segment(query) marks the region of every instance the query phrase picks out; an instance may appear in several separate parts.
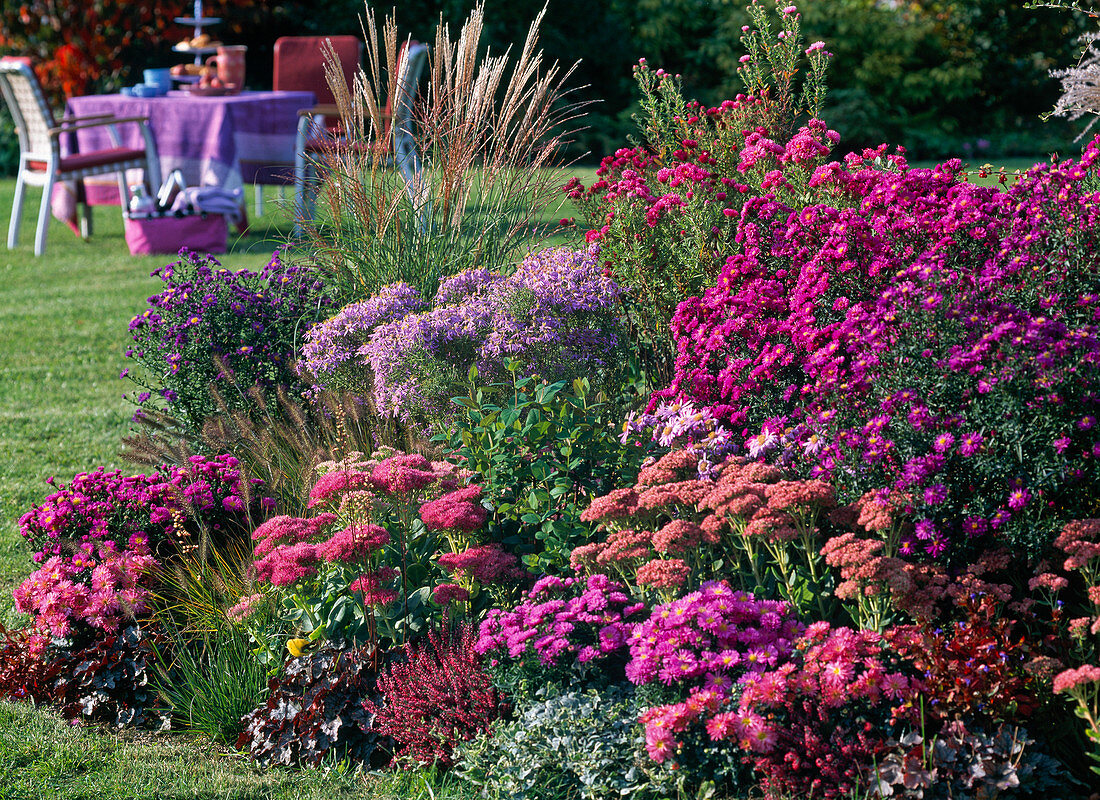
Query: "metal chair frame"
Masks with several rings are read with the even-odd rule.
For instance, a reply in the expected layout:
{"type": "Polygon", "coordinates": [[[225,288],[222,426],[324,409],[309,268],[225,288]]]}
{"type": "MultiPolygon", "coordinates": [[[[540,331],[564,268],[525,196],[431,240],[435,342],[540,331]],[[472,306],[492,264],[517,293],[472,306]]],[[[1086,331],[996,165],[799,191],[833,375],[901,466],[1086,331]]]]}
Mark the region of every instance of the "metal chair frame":
{"type": "MultiPolygon", "coordinates": [[[[415,209],[421,208],[423,166],[417,150],[413,130],[413,108],[420,76],[427,62],[428,46],[417,42],[410,42],[400,50],[398,66],[397,95],[392,102],[392,116],[386,136],[390,141],[393,163],[405,178],[406,188],[415,209]]],[[[300,233],[301,222],[313,218],[315,199],[310,187],[316,184],[315,160],[310,158],[310,152],[322,152],[328,146],[339,146],[338,142],[330,137],[326,140],[326,116],[339,115],[336,106],[327,105],[300,112],[295,151],[295,236],[300,233]],[[320,145],[314,144],[320,138],[320,145]]]]}

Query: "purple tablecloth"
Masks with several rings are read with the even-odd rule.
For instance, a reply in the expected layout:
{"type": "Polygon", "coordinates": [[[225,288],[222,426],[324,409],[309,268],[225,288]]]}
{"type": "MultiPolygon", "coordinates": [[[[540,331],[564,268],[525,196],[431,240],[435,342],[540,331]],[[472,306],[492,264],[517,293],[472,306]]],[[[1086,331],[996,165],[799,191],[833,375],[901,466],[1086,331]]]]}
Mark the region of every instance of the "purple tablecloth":
{"type": "MultiPolygon", "coordinates": [[[[257,169],[269,165],[287,165],[281,168],[292,172],[298,110],[314,105],[314,95],[309,92],[245,92],[236,96],[200,97],[181,91],[172,91],[166,97],[142,98],[119,95],[95,95],[70,98],[67,110],[74,115],[110,113],[120,117],[147,116],[157,145],[162,174],[165,178],[173,169],[180,169],[188,186],[217,186],[233,191],[252,181],[257,169]]],[[[107,176],[103,182],[86,181],[89,202],[95,204],[118,203],[117,188],[113,176],[107,176]]],[[[104,128],[79,131],[76,143],[78,152],[111,147],[104,128]]],[[[140,134],[134,125],[119,126],[124,145],[141,147],[140,134]]]]}

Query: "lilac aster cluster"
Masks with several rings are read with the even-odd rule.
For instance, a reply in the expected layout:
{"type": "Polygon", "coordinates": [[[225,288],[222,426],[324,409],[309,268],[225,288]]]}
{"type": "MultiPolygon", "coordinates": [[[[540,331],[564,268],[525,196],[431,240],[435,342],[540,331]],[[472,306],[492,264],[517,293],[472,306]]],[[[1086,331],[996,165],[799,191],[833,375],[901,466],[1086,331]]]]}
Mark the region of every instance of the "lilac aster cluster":
{"type": "Polygon", "coordinates": [[[308,375],[314,382],[314,389],[346,389],[365,393],[366,388],[361,382],[364,376],[356,369],[359,359],[360,350],[378,326],[426,309],[428,304],[415,288],[402,281],[387,286],[367,300],[347,305],[332,317],[314,326],[306,332],[305,340],[300,352],[299,371],[308,375]]]}
{"type": "Polygon", "coordinates": [[[817,168],[809,182],[823,202],[797,209],[769,197],[748,199],[740,213],[737,253],[728,258],[715,286],[681,303],[672,324],[678,351],[675,380],[659,396],[706,408],[744,438],[748,452],[836,483],[845,500],[879,488],[908,497],[913,526],[902,541],[902,552],[941,558],[965,557],[973,541],[994,533],[1022,549],[1037,551],[1066,520],[1091,514],[1100,484],[1100,438],[1094,424],[1100,404],[1100,309],[1095,252],[1100,243],[1100,196],[1097,192],[1098,139],[1089,145],[1080,160],[1035,166],[1008,191],[966,184],[957,159],[931,169],[909,169],[902,158],[874,149],[817,168]]]}
{"type": "Polygon", "coordinates": [[[631,682],[640,685],[658,681],[664,684],[703,684],[705,688],[724,693],[745,676],[763,672],[787,661],[803,628],[786,602],[758,599],[750,593],[735,591],[724,581],[705,583],[700,589],[654,609],[649,618],[635,627],[629,640],[630,660],[626,667],[626,676],[631,682]]]}
{"type": "Polygon", "coordinates": [[[141,366],[140,375],[128,370],[122,373],[143,388],[135,399],[140,406],[155,398],[162,399],[172,414],[196,430],[219,410],[209,391],[213,387],[219,388],[230,409],[252,409],[246,391],[258,383],[262,388],[298,387],[301,381],[294,369],[297,338],[315,322],[325,318],[329,304],[315,269],[283,263],[277,250],[268,264],[259,273],[227,270],[211,257],[192,253],[152,273],[166,284],[162,293],[149,298],[149,306],[130,321],[132,344],[125,354],[141,366]]]}
{"type": "Polygon", "coordinates": [[[616,308],[622,290],[604,275],[596,260],[596,250],[574,251],[560,247],[529,255],[511,277],[493,276],[477,270],[444,281],[432,310],[409,314],[377,327],[358,352],[361,375],[369,375],[376,406],[385,414],[421,421],[446,414],[449,398],[460,392],[471,366],[475,366],[486,384],[506,379],[505,359],[521,361],[523,374],[537,374],[552,381],[584,375],[595,379],[617,367],[615,353],[620,345],[616,308]]]}
{"type": "Polygon", "coordinates": [[[698,455],[698,474],[701,479],[712,480],[716,477],[718,466],[741,446],[738,438],[714,416],[710,409],[705,407],[698,408],[690,402],[674,401],[660,403],[650,411],[639,413],[631,411],[623,424],[623,430],[620,440],[623,444],[643,438],[648,438],[666,448],[684,449],[698,455]]]}
{"type": "Polygon", "coordinates": [[[563,666],[599,661],[624,650],[634,623],[644,614],[645,604],[631,601],[625,587],[602,575],[592,575],[589,579],[545,577],[537,581],[521,603],[511,610],[491,609],[481,625],[476,651],[494,660],[518,661],[528,656],[535,656],[542,665],[563,666]]]}

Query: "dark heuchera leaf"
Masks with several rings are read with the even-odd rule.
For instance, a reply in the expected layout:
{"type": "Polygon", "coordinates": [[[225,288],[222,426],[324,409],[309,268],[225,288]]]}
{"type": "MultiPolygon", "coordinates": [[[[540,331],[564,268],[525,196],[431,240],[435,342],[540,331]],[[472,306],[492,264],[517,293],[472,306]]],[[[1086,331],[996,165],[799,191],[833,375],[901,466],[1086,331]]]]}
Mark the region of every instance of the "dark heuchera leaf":
{"type": "Polygon", "coordinates": [[[49,701],[53,673],[47,660],[41,655],[34,652],[30,640],[30,633],[26,630],[17,630],[11,631],[0,625],[0,698],[12,700],[29,700],[35,703],[49,701]]]}
{"type": "Polygon", "coordinates": [[[53,680],[50,693],[65,719],[104,722],[114,727],[150,725],[161,727],[164,723],[164,715],[153,709],[158,694],[149,686],[149,670],[155,657],[148,640],[150,635],[133,624],[114,634],[95,639],[78,649],[65,649],[55,654],[48,667],[53,680]]]}
{"type": "Polygon", "coordinates": [[[281,675],[270,680],[268,701],[242,718],[244,729],[237,742],[237,749],[246,750],[260,764],[317,765],[329,754],[379,767],[390,761],[392,746],[390,739],[372,730],[373,715],[364,710],[363,702],[377,699],[370,647],[351,648],[329,644],[314,652],[290,659],[285,665],[281,675]]]}

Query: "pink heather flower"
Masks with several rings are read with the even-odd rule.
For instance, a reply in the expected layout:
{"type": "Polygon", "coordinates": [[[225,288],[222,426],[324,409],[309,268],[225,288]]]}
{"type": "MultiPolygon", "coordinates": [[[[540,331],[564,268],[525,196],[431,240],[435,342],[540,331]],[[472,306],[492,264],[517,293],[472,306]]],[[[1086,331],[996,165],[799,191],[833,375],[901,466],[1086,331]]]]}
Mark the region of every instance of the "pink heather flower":
{"type": "Polygon", "coordinates": [[[665,560],[655,559],[638,567],[636,575],[636,581],[639,586],[652,586],[658,589],[668,589],[680,587],[686,582],[691,572],[690,568],[682,559],[671,559],[665,560]]]}
{"type": "Polygon", "coordinates": [[[369,484],[369,476],[362,472],[343,470],[338,470],[321,475],[310,491],[307,507],[313,507],[325,502],[334,496],[343,494],[349,491],[366,488],[369,484]]]}
{"type": "Polygon", "coordinates": [[[351,526],[336,533],[328,540],[317,546],[317,553],[322,559],[329,562],[355,563],[363,560],[370,554],[385,546],[390,540],[390,534],[384,527],[374,524],[351,526]]]}
{"type": "Polygon", "coordinates": [[[439,584],[434,588],[432,593],[433,599],[438,605],[445,606],[453,602],[465,602],[469,600],[470,594],[468,590],[456,584],[451,583],[439,584]]]}
{"type": "Polygon", "coordinates": [[[444,495],[421,506],[420,515],[426,527],[434,531],[448,529],[470,532],[477,531],[484,523],[488,514],[478,501],[481,495],[481,486],[471,485],[444,495]]]}
{"type": "Polygon", "coordinates": [[[1081,685],[1100,682],[1100,667],[1085,664],[1079,668],[1065,670],[1054,677],[1053,688],[1054,693],[1070,692],[1077,687],[1081,685]]]}
{"type": "Polygon", "coordinates": [[[810,44],[806,51],[806,54],[809,55],[814,52],[824,49],[825,45],[825,41],[817,41],[811,44],[810,44]]]}

